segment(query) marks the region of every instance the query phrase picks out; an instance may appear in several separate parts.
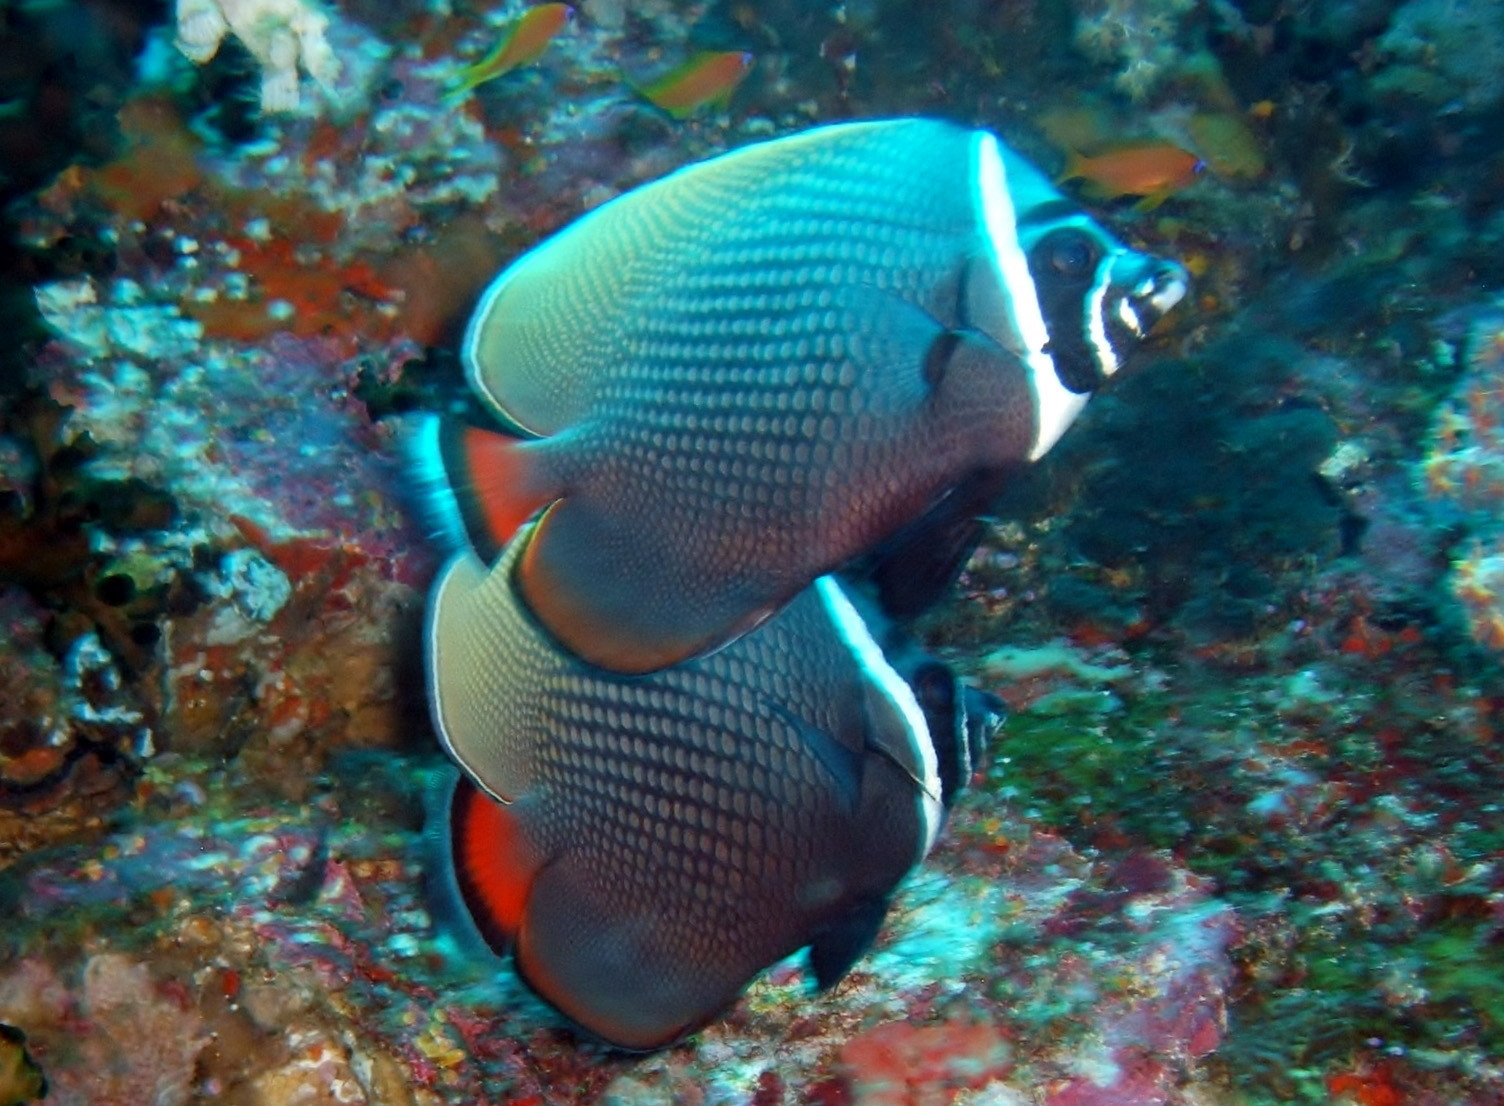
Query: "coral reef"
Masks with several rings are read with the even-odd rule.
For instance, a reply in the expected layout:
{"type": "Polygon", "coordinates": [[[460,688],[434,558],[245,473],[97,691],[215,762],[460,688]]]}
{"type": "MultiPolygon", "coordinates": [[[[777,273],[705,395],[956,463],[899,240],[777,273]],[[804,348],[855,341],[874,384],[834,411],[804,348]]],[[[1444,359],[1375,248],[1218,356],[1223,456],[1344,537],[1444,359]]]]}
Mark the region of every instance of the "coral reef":
{"type": "Polygon", "coordinates": [[[1492,310],[1484,313],[1473,325],[1468,337],[1467,369],[1449,398],[1438,408],[1429,451],[1420,468],[1426,494],[1450,514],[1450,523],[1464,527],[1472,535],[1456,556],[1449,583],[1472,637],[1491,650],[1504,652],[1504,524],[1499,509],[1504,500],[1504,317],[1492,310]]]}
{"type": "Polygon", "coordinates": [[[341,765],[340,780],[314,802],[249,816],[200,768],[202,783],[163,797],[165,816],[108,838],[101,849],[74,847],[30,867],[11,891],[25,929],[0,938],[0,1019],[26,1026],[34,1053],[63,1101],[133,1102],[146,1079],[170,1100],[240,1101],[442,1102],[535,1095],[552,1102],[624,1101],[693,1089],[715,1096],[850,1094],[860,1101],[929,1101],[967,1087],[1014,1095],[1059,1079],[1079,1102],[1148,1080],[1160,1094],[1221,1036],[1233,916],[1170,861],[1144,856],[1133,876],[1101,869],[1055,836],[1003,823],[979,800],[958,813],[958,828],[928,869],[903,892],[878,948],[831,997],[814,998],[793,959],[758,980],[730,1017],[669,1054],[633,1061],[579,1040],[496,964],[452,962],[442,954],[422,894],[422,868],[432,853],[413,817],[435,777],[433,764],[364,754],[341,765]],[[800,1058],[794,1069],[771,1066],[781,1049],[800,1058]],[[988,989],[966,984],[991,975],[988,989]],[[1147,1072],[1140,1052],[1158,1058],[1147,1072]]]}
{"type": "Polygon", "coordinates": [[[1504,652],[1504,550],[1490,548],[1476,540],[1457,558],[1452,571],[1450,586],[1460,605],[1472,637],[1481,644],[1497,652],[1504,652]]]}
{"type": "Polygon", "coordinates": [[[1384,67],[1374,76],[1374,88],[1379,94],[1415,98],[1434,107],[1479,111],[1496,109],[1504,95],[1504,77],[1500,76],[1499,58],[1504,55],[1504,28],[1491,5],[1450,0],[1408,0],[1394,11],[1387,30],[1377,41],[1384,67]]]}
{"type": "Polygon", "coordinates": [[[538,59],[454,99],[443,94],[523,8],[406,0],[209,5],[211,34],[150,25],[165,4],[10,5],[0,17],[6,320],[15,319],[0,375],[0,1102],[1492,1104],[1504,1096],[1504,535],[1500,532],[1503,325],[1485,290],[1504,284],[1496,3],[1365,0],[1328,6],[1216,1],[587,2],[538,59]],[[1196,152],[1208,169],[1152,212],[1106,201],[1096,214],[1196,273],[1196,301],[999,506],[962,595],[919,627],[929,646],[1010,704],[991,761],[929,862],[903,889],[873,952],[831,993],[812,996],[796,962],[779,964],[691,1043],[649,1058],[581,1041],[500,964],[463,953],[422,889],[436,856],[421,826],[442,772],[414,671],[421,590],[435,567],[404,517],[385,417],[413,408],[464,410],[454,346],[471,300],[506,260],[565,222],[639,182],[720,149],[818,122],[916,112],[977,121],[1056,170],[1068,152],[1149,139],[1196,152]],[[675,121],[638,97],[625,78],[719,51],[749,51],[757,62],[725,108],[675,121]],[[229,11],[271,13],[243,35],[229,11]]]}
{"type": "Polygon", "coordinates": [[[1076,6],[1073,35],[1075,43],[1092,60],[1110,65],[1116,68],[1115,85],[1134,99],[1146,99],[1182,61],[1182,49],[1179,39],[1181,21],[1197,7],[1196,0],[1094,0],[1076,6]]]}
{"type": "Polygon", "coordinates": [[[339,72],[339,61],[326,37],[330,18],[311,0],[175,0],[176,46],[190,61],[201,65],[214,57],[226,35],[233,34],[261,66],[261,110],[278,113],[295,109],[300,103],[299,74],[304,71],[326,92],[331,91],[339,72]]]}
{"type": "Polygon", "coordinates": [[[860,1032],[841,1047],[838,1068],[850,1085],[852,1100],[858,1106],[907,1106],[911,1103],[947,1103],[964,1089],[979,1089],[1005,1075],[1011,1065],[1011,1047],[996,1028],[987,1024],[944,1023],[918,1026],[905,1022],[888,1022],[860,1032]]]}

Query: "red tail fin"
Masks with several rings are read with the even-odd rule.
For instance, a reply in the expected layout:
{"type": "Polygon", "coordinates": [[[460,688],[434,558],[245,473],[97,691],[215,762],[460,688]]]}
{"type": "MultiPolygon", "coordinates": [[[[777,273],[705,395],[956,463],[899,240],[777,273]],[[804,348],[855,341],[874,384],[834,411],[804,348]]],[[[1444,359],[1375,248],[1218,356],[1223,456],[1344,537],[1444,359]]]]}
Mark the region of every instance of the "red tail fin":
{"type": "Polygon", "coordinates": [[[450,824],[453,860],[459,890],[480,932],[498,953],[507,951],[520,928],[538,861],[518,819],[515,807],[502,804],[481,792],[463,775],[457,782],[450,806],[450,824]]]}
{"type": "Polygon", "coordinates": [[[484,561],[491,563],[517,530],[539,509],[554,497],[540,487],[529,442],[500,433],[429,416],[417,424],[406,440],[407,469],[418,494],[418,508],[437,538],[454,547],[466,540],[484,561]]]}

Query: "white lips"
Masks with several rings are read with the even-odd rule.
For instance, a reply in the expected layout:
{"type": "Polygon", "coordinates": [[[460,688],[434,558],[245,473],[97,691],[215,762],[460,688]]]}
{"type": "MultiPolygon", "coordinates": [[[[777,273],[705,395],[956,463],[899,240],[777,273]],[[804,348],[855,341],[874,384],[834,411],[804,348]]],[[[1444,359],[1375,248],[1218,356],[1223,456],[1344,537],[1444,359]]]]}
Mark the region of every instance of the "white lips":
{"type": "Polygon", "coordinates": [[[1187,281],[1183,271],[1176,267],[1175,275],[1170,279],[1166,279],[1155,288],[1155,280],[1147,281],[1147,285],[1139,295],[1147,295],[1148,302],[1162,315],[1166,313],[1181,301],[1189,290],[1187,281]]]}

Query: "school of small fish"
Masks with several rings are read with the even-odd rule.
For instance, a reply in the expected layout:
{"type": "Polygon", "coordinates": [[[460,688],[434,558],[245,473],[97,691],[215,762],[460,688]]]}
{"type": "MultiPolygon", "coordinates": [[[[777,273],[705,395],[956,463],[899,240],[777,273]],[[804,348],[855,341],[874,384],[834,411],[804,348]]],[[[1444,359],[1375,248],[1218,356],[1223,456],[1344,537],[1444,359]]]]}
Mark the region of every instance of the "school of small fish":
{"type": "Polygon", "coordinates": [[[687,167],[598,208],[508,266],[483,294],[461,349],[469,382],[496,423],[477,427],[426,416],[408,434],[409,466],[427,523],[453,553],[430,598],[425,663],[435,729],[463,774],[446,808],[454,890],[475,927],[537,993],[587,1031],[620,1048],[668,1046],[718,1016],[760,970],[804,948],[818,988],[835,984],[875,939],[896,886],[927,854],[998,719],[998,705],[913,644],[902,624],[941,596],[982,535],[979,516],[1011,478],[1050,449],[1086,403],[1188,290],[1183,267],[1124,247],[989,132],[924,118],[832,124],[760,143],[687,167]]]}
{"type": "MultiPolygon", "coordinates": [[[[679,120],[703,108],[725,108],[736,89],[755,65],[755,56],[748,51],[700,51],[678,66],[648,81],[626,81],[645,100],[679,120]]],[[[575,11],[568,3],[545,3],[530,8],[503,28],[498,42],[483,58],[458,70],[451,78],[447,97],[457,101],[480,86],[539,59],[555,37],[575,21],[575,11]]]]}

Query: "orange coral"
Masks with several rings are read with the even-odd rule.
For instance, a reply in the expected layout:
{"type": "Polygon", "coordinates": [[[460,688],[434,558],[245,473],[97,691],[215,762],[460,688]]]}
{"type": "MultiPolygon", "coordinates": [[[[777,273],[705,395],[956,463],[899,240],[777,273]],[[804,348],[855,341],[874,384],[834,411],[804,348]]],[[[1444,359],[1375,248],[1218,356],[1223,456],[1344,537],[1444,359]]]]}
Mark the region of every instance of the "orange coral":
{"type": "Polygon", "coordinates": [[[1504,652],[1504,553],[1475,541],[1454,567],[1450,582],[1452,590],[1461,605],[1472,636],[1482,645],[1504,652]]]}
{"type": "Polygon", "coordinates": [[[1328,1092],[1334,1097],[1348,1099],[1362,1106],[1401,1106],[1403,1099],[1400,1092],[1392,1083],[1389,1070],[1386,1066],[1381,1065],[1370,1071],[1357,1071],[1329,1075],[1326,1080],[1328,1092]]]}
{"type": "Polygon", "coordinates": [[[147,221],[156,216],[164,204],[188,195],[203,183],[203,174],[197,160],[198,143],[183,122],[176,108],[165,98],[144,95],[126,102],[117,115],[125,147],[117,157],[97,168],[73,166],[63,172],[44,200],[56,202],[60,193],[65,196],[81,193],[91,196],[128,220],[147,221]]]}

